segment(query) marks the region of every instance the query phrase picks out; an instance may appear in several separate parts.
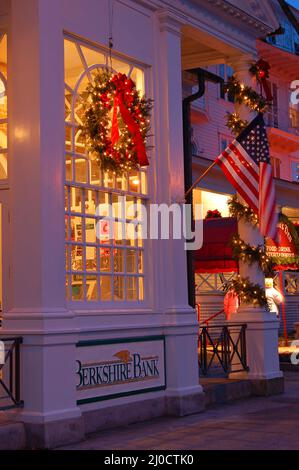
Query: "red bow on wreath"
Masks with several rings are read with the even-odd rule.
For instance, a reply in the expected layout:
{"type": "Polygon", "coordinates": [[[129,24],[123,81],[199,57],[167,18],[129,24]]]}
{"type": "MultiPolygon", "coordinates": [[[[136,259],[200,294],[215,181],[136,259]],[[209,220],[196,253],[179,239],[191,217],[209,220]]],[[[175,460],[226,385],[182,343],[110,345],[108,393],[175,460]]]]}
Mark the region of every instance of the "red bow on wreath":
{"type": "Polygon", "coordinates": [[[123,120],[132,136],[132,139],[136,150],[138,161],[141,166],[146,166],[150,164],[147,158],[145,146],[139,127],[131,113],[128,109],[133,103],[132,91],[134,84],[131,79],[128,79],[126,75],[119,73],[113,77],[111,81],[116,87],[112,120],[111,135],[111,139],[112,145],[116,144],[119,138],[119,128],[117,118],[118,108],[123,120]]]}
{"type": "Polygon", "coordinates": [[[268,62],[262,59],[261,59],[256,62],[255,67],[256,65],[256,74],[257,78],[260,82],[263,88],[268,102],[270,102],[273,100],[273,96],[271,90],[270,83],[268,79],[269,77],[269,72],[270,66],[268,62]]]}
{"type": "Polygon", "coordinates": [[[207,219],[216,218],[222,218],[222,216],[220,212],[216,209],[214,210],[208,210],[205,218],[207,219]]]}

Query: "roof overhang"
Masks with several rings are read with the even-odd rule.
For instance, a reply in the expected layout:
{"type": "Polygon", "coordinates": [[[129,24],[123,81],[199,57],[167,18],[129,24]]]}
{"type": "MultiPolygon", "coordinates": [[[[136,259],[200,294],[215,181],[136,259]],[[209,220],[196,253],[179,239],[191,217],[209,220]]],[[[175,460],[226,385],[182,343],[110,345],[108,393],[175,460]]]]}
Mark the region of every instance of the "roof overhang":
{"type": "Polygon", "coordinates": [[[270,127],[266,130],[268,131],[268,137],[271,148],[284,154],[288,154],[293,153],[299,151],[299,134],[298,136],[289,132],[287,132],[277,128],[270,127]]]}
{"type": "Polygon", "coordinates": [[[276,46],[273,46],[263,41],[257,40],[257,49],[261,58],[262,58],[269,62],[271,66],[271,72],[291,81],[299,78],[299,56],[286,51],[276,46]]]}

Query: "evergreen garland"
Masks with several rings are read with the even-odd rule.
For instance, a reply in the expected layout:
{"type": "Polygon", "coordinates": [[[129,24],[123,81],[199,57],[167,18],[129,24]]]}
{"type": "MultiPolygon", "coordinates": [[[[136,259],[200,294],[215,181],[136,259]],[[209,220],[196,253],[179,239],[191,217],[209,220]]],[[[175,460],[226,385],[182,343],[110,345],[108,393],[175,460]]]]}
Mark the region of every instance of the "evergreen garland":
{"type": "Polygon", "coordinates": [[[239,82],[237,78],[234,75],[230,77],[224,87],[225,92],[230,94],[234,96],[234,102],[245,105],[253,111],[260,112],[264,113],[267,108],[267,102],[265,98],[257,92],[251,87],[243,84],[239,82]]]}
{"type": "Polygon", "coordinates": [[[233,195],[228,201],[228,205],[230,217],[234,217],[238,220],[242,219],[247,222],[253,224],[255,227],[258,223],[258,217],[256,213],[247,205],[241,203],[238,199],[237,195],[233,195]]]}
{"type": "Polygon", "coordinates": [[[236,137],[248,126],[248,121],[244,120],[241,119],[237,112],[231,113],[227,112],[226,121],[226,125],[236,137]]]}
{"type": "Polygon", "coordinates": [[[232,280],[228,285],[228,289],[232,289],[238,296],[241,303],[252,304],[257,307],[257,306],[264,307],[268,307],[265,291],[259,284],[255,284],[250,282],[249,278],[242,278],[239,274],[236,279],[232,280]]]}
{"type": "Polygon", "coordinates": [[[265,273],[266,277],[269,277],[274,274],[274,268],[275,262],[273,258],[267,255],[265,245],[252,246],[241,239],[239,235],[234,235],[231,243],[233,254],[234,259],[239,260],[248,264],[251,265],[255,262],[258,263],[262,271],[265,273]]]}

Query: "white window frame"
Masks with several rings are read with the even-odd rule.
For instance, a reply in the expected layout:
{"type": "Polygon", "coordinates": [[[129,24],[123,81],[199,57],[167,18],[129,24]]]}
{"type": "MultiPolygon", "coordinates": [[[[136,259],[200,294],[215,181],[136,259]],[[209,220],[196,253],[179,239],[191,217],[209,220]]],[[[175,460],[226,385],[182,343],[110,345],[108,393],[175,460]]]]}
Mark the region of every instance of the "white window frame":
{"type": "MultiPolygon", "coordinates": [[[[123,273],[124,280],[128,277],[143,277],[143,300],[99,300],[95,301],[87,300],[77,300],[67,299],[67,303],[73,310],[88,311],[101,309],[106,311],[124,309],[136,310],[146,308],[149,303],[149,291],[148,284],[149,280],[148,269],[148,265],[149,241],[143,239],[143,245],[141,249],[137,247],[135,257],[138,251],[142,251],[143,255],[143,273],[123,273]]],[[[116,194],[130,196],[142,200],[144,204],[147,204],[150,198],[149,190],[150,186],[148,182],[148,173],[146,182],[147,190],[147,194],[142,194],[139,192],[131,192],[128,190],[109,188],[103,184],[103,175],[101,181],[102,185],[94,185],[67,181],[65,176],[65,187],[71,188],[72,187],[108,193],[110,198],[112,194],[116,194]]],[[[107,49],[101,47],[80,39],[69,34],[65,34],[64,39],[71,41],[77,46],[80,45],[87,47],[105,55],[106,59],[105,64],[99,64],[85,68],[84,76],[99,66],[108,67],[109,55],[107,49]]],[[[145,87],[145,93],[149,95],[148,84],[148,68],[143,64],[128,59],[119,54],[114,54],[113,57],[126,63],[130,66],[129,77],[134,67],[137,67],[143,70],[145,87]]],[[[99,271],[88,271],[86,270],[78,271],[78,275],[97,275],[98,277],[108,275],[99,271]]],[[[74,125],[74,109],[72,109],[71,121],[70,124],[73,142],[75,141],[74,134],[76,125],[74,125]]],[[[86,246],[86,242],[82,237],[82,243],[73,242],[69,239],[66,243],[67,246],[78,245],[86,246]]],[[[78,216],[84,220],[87,218],[95,218],[91,215],[85,213],[85,207],[78,216]]],[[[112,283],[115,276],[119,276],[119,273],[114,273],[112,266],[110,274],[112,283]]],[[[76,155],[74,147],[69,150],[65,150],[65,155],[69,154],[76,155]]],[[[100,246],[98,243],[93,245],[97,247],[97,263],[99,263],[99,252],[100,246]]],[[[67,84],[69,91],[77,93],[79,82],[78,81],[73,91],[67,84]]],[[[72,275],[69,263],[69,268],[65,271],[70,280],[72,275]]],[[[68,206],[67,216],[75,215],[68,206]]],[[[119,245],[116,249],[126,249],[119,245]]],[[[83,73],[79,79],[81,83],[83,77],[83,73]]],[[[87,290],[84,286],[84,296],[87,290]]],[[[86,266],[84,259],[82,264],[86,266]]],[[[126,283],[124,289],[126,294],[126,283]]],[[[71,293],[71,286],[68,291],[71,293]]],[[[68,125],[67,120],[64,125],[68,125]]],[[[86,231],[82,229],[82,234],[86,231]]],[[[112,248],[107,244],[107,248],[112,248]]],[[[90,165],[88,171],[90,174],[90,165]]],[[[67,229],[70,230],[70,225],[67,229]]],[[[113,248],[116,248],[114,244],[113,248]]]]}

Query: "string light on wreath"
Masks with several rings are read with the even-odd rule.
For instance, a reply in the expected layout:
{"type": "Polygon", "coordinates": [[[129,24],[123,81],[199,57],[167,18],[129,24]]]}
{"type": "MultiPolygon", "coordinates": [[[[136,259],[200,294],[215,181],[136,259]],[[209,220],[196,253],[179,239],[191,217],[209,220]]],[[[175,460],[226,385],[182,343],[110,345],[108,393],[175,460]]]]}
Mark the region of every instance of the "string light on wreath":
{"type": "Polygon", "coordinates": [[[96,160],[103,171],[111,171],[115,174],[122,174],[128,171],[139,169],[139,167],[148,165],[148,159],[146,153],[146,145],[150,129],[150,114],[152,106],[152,100],[141,97],[133,81],[124,74],[113,74],[108,70],[100,69],[95,75],[81,96],[83,111],[81,130],[90,156],[96,160]]]}

